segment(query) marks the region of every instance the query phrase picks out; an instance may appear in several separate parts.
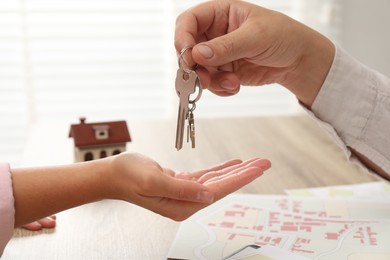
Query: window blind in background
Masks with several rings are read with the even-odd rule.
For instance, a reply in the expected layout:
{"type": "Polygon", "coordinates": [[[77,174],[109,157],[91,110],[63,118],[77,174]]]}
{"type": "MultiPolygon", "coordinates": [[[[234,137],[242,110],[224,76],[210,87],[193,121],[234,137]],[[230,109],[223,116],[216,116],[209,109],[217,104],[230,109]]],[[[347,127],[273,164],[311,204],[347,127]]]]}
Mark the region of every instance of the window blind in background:
{"type": "MultiPolygon", "coordinates": [[[[86,116],[89,121],[141,118],[176,118],[178,101],[174,88],[174,79],[177,67],[176,55],[173,44],[173,35],[176,16],[186,9],[203,1],[187,0],[146,0],[142,1],[120,0],[1,0],[0,6],[0,160],[17,164],[21,152],[30,127],[34,124],[57,121],[75,123],[80,116],[86,116]]],[[[195,112],[196,117],[257,115],[262,114],[286,114],[297,113],[299,109],[295,98],[277,84],[258,88],[243,88],[239,94],[233,97],[223,98],[204,92],[195,112]]],[[[252,2],[287,14],[319,30],[336,41],[340,32],[340,1],[302,0],[276,0],[272,1],[258,0],[252,2]]]]}

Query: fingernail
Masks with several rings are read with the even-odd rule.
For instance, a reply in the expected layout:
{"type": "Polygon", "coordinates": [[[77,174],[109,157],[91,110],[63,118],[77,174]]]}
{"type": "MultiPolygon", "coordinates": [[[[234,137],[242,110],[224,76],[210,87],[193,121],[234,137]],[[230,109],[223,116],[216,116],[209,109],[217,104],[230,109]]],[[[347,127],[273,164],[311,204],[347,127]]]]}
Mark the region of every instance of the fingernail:
{"type": "Polygon", "coordinates": [[[263,159],[259,159],[261,160],[258,160],[254,162],[254,166],[261,168],[263,171],[268,170],[271,166],[271,162],[269,160],[263,159]]]}
{"type": "Polygon", "coordinates": [[[228,80],[223,80],[220,84],[221,87],[228,90],[234,90],[235,88],[235,86],[228,80]]]}
{"type": "Polygon", "coordinates": [[[197,200],[200,202],[205,203],[212,203],[213,201],[213,194],[207,191],[202,191],[198,192],[197,196],[197,200]]]}
{"type": "Polygon", "coordinates": [[[205,45],[200,45],[196,47],[199,52],[204,58],[208,59],[212,58],[214,54],[212,49],[209,47],[205,45]]]}

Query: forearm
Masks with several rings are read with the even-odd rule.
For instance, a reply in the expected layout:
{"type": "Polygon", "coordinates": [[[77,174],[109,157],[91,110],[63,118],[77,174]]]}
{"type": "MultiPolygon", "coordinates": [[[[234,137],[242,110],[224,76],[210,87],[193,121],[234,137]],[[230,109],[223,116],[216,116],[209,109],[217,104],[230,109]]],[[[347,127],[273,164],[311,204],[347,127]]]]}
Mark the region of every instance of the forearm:
{"type": "Polygon", "coordinates": [[[13,182],[13,190],[15,201],[15,227],[19,226],[52,214],[87,203],[100,200],[106,197],[102,183],[104,183],[104,172],[108,171],[108,158],[91,162],[80,163],[63,166],[11,169],[13,182]]]}
{"type": "Polygon", "coordinates": [[[296,95],[299,101],[308,108],[313,110],[314,115],[332,126],[344,144],[365,166],[384,178],[389,179],[388,138],[378,141],[382,136],[381,131],[386,130],[388,109],[384,108],[387,102],[389,81],[386,77],[379,75],[352,59],[344,58],[340,61],[340,53],[336,58],[336,48],[331,41],[319,33],[299,23],[293,23],[291,26],[300,40],[306,43],[303,47],[298,64],[294,69],[288,72],[280,83],[296,95]],[[374,105],[380,109],[373,109],[374,105]],[[384,115],[385,119],[379,119],[384,115]],[[322,88],[327,89],[322,92],[322,88]],[[360,104],[357,108],[356,104],[360,104]]]}
{"type": "Polygon", "coordinates": [[[347,148],[368,167],[383,177],[389,176],[390,172],[390,160],[389,139],[386,134],[390,121],[389,113],[390,79],[363,65],[340,48],[337,48],[335,59],[327,77],[311,108],[315,116],[329,126],[324,127],[330,132],[331,136],[340,138],[344,145],[343,150],[347,148]]]}

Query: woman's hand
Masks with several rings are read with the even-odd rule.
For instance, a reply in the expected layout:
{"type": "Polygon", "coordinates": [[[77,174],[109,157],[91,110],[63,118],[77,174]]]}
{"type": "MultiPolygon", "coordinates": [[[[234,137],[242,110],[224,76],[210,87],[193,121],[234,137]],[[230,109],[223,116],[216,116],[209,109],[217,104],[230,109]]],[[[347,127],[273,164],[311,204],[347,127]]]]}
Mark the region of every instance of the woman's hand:
{"type": "Polygon", "coordinates": [[[123,153],[118,155],[92,161],[59,166],[54,166],[12,169],[14,200],[15,198],[15,227],[24,226],[30,229],[34,228],[31,222],[67,209],[88,203],[105,199],[120,199],[133,203],[167,217],[177,220],[183,220],[202,208],[238,189],[262,175],[263,171],[269,168],[271,163],[267,160],[257,158],[244,162],[234,160],[206,169],[187,173],[183,172],[176,172],[170,169],[161,167],[157,162],[145,156],[135,153],[123,153]]]}
{"type": "Polygon", "coordinates": [[[170,169],[161,167],[158,163],[151,159],[142,155],[134,153],[123,153],[114,157],[111,163],[112,169],[109,173],[109,178],[110,188],[109,197],[128,201],[175,220],[184,220],[199,210],[229,194],[235,191],[262,175],[264,171],[270,167],[270,162],[265,159],[255,158],[251,160],[244,162],[240,160],[232,160],[210,168],[191,172],[176,172],[170,169]]]}

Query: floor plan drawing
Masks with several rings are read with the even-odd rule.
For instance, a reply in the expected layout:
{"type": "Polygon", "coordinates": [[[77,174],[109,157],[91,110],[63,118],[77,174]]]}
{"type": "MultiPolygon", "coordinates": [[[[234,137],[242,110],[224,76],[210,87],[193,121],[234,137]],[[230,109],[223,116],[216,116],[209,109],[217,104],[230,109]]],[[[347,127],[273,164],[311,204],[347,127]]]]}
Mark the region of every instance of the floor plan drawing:
{"type": "Polygon", "coordinates": [[[202,211],[182,223],[169,254],[170,258],[199,259],[222,259],[238,249],[249,245],[278,247],[291,253],[313,259],[319,259],[323,260],[338,259],[358,260],[363,258],[368,259],[390,259],[390,202],[365,202],[349,200],[306,198],[283,196],[240,195],[236,194],[227,197],[202,211]]]}

